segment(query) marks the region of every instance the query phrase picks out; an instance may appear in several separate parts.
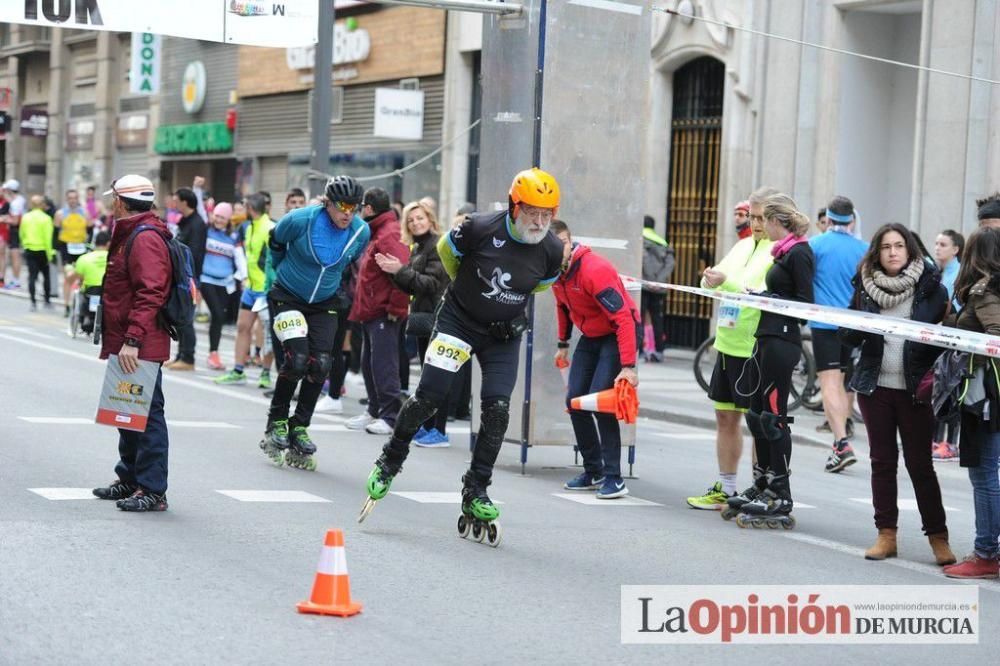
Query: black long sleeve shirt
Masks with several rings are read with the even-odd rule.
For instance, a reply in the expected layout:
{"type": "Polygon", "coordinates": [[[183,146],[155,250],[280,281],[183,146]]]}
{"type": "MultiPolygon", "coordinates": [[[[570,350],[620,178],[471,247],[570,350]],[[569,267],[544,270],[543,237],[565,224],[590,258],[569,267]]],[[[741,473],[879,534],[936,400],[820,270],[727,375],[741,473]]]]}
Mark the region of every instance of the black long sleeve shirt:
{"type": "MultiPolygon", "coordinates": [[[[766,275],[767,296],[806,303],[814,303],[813,281],[815,274],[815,258],[809,243],[797,243],[786,254],[776,259],[766,275]]],[[[775,336],[796,344],[801,344],[800,320],[796,318],[769,312],[763,310],[756,333],[756,337],[775,336]]]]}

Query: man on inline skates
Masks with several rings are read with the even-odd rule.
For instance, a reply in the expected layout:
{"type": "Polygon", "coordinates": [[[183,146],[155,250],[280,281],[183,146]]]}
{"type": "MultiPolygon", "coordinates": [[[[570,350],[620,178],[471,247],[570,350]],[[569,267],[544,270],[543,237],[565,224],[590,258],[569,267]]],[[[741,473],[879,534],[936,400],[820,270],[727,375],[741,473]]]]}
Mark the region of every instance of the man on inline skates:
{"type": "Polygon", "coordinates": [[[498,545],[501,536],[494,522],[500,513],[486,493],[509,420],[510,397],[516,381],[521,336],[528,324],[525,311],[530,296],[551,287],[559,275],[563,259],[563,244],[548,230],[559,206],[559,187],[553,176],[534,167],[516,174],[509,191],[508,209],[500,212],[473,213],[438,242],[438,251],[452,281],[438,309],[437,318],[418,387],[399,412],[393,432],[367,481],[368,498],[358,521],[365,519],[376,501],[384,497],[407,456],[413,436],[424,422],[445,405],[457,371],[475,354],[482,370],[480,425],[469,470],[463,475],[462,512],[458,526],[463,537],[471,533],[478,539],[488,538],[491,545],[498,545]]]}

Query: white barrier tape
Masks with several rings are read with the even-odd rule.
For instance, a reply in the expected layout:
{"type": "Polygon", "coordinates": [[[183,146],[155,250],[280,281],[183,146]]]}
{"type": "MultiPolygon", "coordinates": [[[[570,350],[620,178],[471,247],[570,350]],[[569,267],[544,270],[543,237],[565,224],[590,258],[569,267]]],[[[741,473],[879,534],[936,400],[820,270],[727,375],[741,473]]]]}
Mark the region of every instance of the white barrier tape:
{"type": "Polygon", "coordinates": [[[668,290],[674,290],[750,307],[803,320],[810,320],[878,335],[896,337],[919,343],[992,357],[1000,357],[1000,339],[986,334],[877,314],[743,293],[725,292],[687,286],[641,280],[622,275],[623,281],[641,283],[644,288],[664,293],[668,290]]]}
{"type": "Polygon", "coordinates": [[[344,546],[324,546],[321,551],[321,555],[317,569],[317,573],[328,575],[347,575],[346,552],[344,546]]]}

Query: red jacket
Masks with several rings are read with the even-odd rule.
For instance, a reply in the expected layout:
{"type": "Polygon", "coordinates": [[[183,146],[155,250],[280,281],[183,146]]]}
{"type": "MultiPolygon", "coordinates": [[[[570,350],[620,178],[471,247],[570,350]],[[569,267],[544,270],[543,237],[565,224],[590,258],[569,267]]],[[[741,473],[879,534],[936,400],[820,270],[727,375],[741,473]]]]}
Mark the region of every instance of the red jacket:
{"type": "Polygon", "coordinates": [[[165,239],[172,237],[164,223],[153,212],[146,212],[116,221],[109,248],[102,298],[103,310],[101,359],[105,359],[111,354],[117,354],[123,345],[126,336],[134,338],[140,342],[139,359],[148,361],[161,362],[170,358],[170,336],[157,322],[157,315],[167,300],[172,281],[172,267],[165,239]],[[146,231],[135,236],[127,263],[124,256],[126,242],[132,231],[141,224],[153,225],[157,231],[146,231]]]}
{"type": "Polygon", "coordinates": [[[588,246],[575,245],[568,268],[552,286],[557,303],[558,335],[560,341],[568,341],[574,325],[587,337],[601,337],[616,333],[621,363],[625,365],[635,365],[637,355],[637,324],[640,320],[638,311],[631,297],[626,291],[615,267],[605,258],[592,252],[588,246]]]}
{"type": "Polygon", "coordinates": [[[394,211],[390,210],[367,221],[371,231],[370,240],[360,261],[359,271],[354,301],[349,317],[351,321],[365,323],[390,315],[398,319],[407,318],[409,303],[409,295],[397,288],[389,275],[380,268],[374,257],[376,253],[394,256],[400,260],[404,266],[408,264],[410,253],[408,247],[401,242],[400,225],[394,211]]]}

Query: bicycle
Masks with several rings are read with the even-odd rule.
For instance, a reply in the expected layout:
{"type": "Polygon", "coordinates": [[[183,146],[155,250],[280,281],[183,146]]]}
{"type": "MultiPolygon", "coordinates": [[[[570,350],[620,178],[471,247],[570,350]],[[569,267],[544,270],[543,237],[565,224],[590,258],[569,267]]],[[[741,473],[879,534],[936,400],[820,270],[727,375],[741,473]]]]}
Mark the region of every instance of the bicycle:
{"type": "MultiPolygon", "coordinates": [[[[793,371],[789,397],[788,412],[794,411],[804,404],[810,407],[818,402],[821,406],[821,398],[816,378],[816,365],[811,349],[811,336],[807,333],[803,333],[801,356],[793,371]]],[[[710,386],[710,380],[716,363],[717,353],[714,347],[715,336],[711,336],[700,345],[695,354],[693,365],[694,375],[699,386],[707,393],[710,386]]]]}

